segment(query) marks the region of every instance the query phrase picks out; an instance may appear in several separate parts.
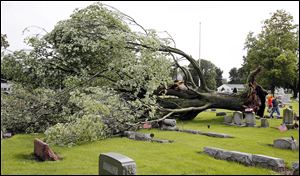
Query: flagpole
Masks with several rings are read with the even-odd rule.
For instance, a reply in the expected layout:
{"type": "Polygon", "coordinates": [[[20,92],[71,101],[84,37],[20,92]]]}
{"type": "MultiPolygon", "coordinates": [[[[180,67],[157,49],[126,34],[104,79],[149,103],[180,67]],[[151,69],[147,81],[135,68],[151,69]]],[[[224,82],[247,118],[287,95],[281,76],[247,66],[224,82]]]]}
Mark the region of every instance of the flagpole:
{"type": "MultiPolygon", "coordinates": [[[[199,64],[199,68],[200,68],[200,64],[201,52],[201,21],[199,24],[199,61],[198,59],[199,64]]],[[[199,79],[198,84],[200,88],[200,76],[199,79]]]]}

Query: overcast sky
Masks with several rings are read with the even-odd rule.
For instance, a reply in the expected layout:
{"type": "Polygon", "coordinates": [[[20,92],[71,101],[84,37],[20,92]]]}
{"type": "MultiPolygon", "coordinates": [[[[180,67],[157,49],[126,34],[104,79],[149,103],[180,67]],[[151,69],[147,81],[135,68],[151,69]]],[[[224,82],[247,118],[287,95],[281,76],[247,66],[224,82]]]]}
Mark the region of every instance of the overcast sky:
{"type": "MultiPolygon", "coordinates": [[[[299,1],[268,1],[240,2],[230,1],[226,2],[208,1],[181,1],[167,2],[159,1],[155,2],[145,1],[138,2],[134,1],[130,2],[126,1],[100,1],[116,8],[134,18],[140,24],[146,28],[151,28],[160,31],[167,31],[172,36],[176,43],[176,47],[191,55],[195,58],[199,58],[199,53],[201,58],[209,60],[224,71],[223,77],[228,78],[230,69],[234,67],[240,68],[242,63],[242,58],[246,53],[243,49],[246,36],[251,31],[259,33],[261,30],[263,20],[270,18],[270,13],[274,12],[278,9],[283,9],[290,13],[294,18],[294,23],[299,25],[299,1]]],[[[9,50],[14,50],[28,48],[23,42],[24,38],[31,33],[27,32],[23,35],[22,32],[27,26],[40,26],[48,31],[52,30],[57,22],[68,18],[75,8],[83,8],[93,3],[95,1],[46,1],[42,2],[34,1],[19,1],[9,2],[1,1],[1,33],[7,35],[10,46],[9,50]]],[[[32,28],[31,32],[35,31],[32,28]]]]}

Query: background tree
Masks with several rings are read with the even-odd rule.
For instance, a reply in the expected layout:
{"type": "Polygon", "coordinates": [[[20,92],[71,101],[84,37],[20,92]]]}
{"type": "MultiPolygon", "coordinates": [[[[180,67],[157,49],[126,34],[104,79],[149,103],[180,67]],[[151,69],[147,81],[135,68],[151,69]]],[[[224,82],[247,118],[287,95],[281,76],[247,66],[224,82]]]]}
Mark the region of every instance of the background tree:
{"type": "Polygon", "coordinates": [[[246,82],[247,77],[249,73],[248,71],[248,74],[245,68],[246,67],[242,67],[238,69],[235,67],[233,68],[229,71],[229,77],[230,81],[227,83],[232,84],[242,84],[246,82]]]}
{"type": "Polygon", "coordinates": [[[245,44],[245,49],[247,49],[247,55],[245,59],[244,67],[248,71],[258,66],[262,66],[263,68],[261,77],[258,80],[263,86],[269,89],[274,93],[275,87],[281,87],[288,88],[293,87],[294,93],[294,97],[299,91],[295,83],[297,80],[297,70],[298,68],[297,63],[299,59],[298,55],[299,47],[298,29],[298,25],[293,24],[293,17],[287,12],[283,10],[277,10],[271,17],[263,22],[263,27],[261,31],[256,37],[252,31],[248,35],[245,44]]]}
{"type": "Polygon", "coordinates": [[[5,34],[1,34],[1,50],[2,48],[7,49],[5,48],[9,47],[9,44],[7,40],[7,35],[5,34]]]}
{"type": "Polygon", "coordinates": [[[230,81],[228,83],[232,84],[236,84],[240,83],[240,81],[238,73],[238,69],[235,67],[233,68],[229,71],[229,77],[230,81]]]}
{"type": "MultiPolygon", "coordinates": [[[[207,60],[203,59],[201,59],[200,62],[200,67],[201,71],[203,74],[203,76],[206,81],[207,85],[208,88],[212,90],[216,90],[217,86],[216,79],[217,75],[216,70],[216,66],[211,62],[207,60]]],[[[196,71],[192,65],[193,64],[189,64],[188,67],[189,71],[190,71],[193,78],[194,82],[198,84],[199,78],[199,77],[196,71]]],[[[197,61],[196,61],[197,63],[199,62],[197,61]]]]}
{"type": "MultiPolygon", "coordinates": [[[[8,46],[9,48],[9,43],[8,43],[6,34],[1,34],[1,62],[2,64],[2,59],[5,53],[4,51],[8,46]]],[[[2,72],[1,73],[1,78],[6,79],[6,78],[2,72]]]]}
{"type": "Polygon", "coordinates": [[[221,68],[216,67],[215,71],[216,73],[216,79],[215,77],[216,83],[216,87],[221,87],[219,86],[223,85],[222,78],[223,80],[223,75],[222,77],[223,71],[222,72],[221,68]]]}

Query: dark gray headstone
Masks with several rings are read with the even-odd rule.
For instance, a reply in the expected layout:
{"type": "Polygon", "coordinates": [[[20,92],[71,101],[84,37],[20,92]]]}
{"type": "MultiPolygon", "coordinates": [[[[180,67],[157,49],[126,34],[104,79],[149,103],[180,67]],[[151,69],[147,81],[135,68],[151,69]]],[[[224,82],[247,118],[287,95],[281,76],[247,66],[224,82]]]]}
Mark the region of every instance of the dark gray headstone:
{"type": "Polygon", "coordinates": [[[211,108],[211,111],[216,111],[216,108],[211,108]]]}
{"type": "Polygon", "coordinates": [[[248,153],[246,153],[235,151],[230,151],[218,148],[212,147],[204,147],[204,152],[208,154],[209,155],[213,156],[215,158],[225,160],[238,162],[244,164],[248,166],[250,165],[254,165],[252,163],[252,155],[248,153]]]}
{"type": "Polygon", "coordinates": [[[299,161],[292,163],[292,167],[293,175],[299,175],[299,161]]]}
{"type": "Polygon", "coordinates": [[[118,153],[108,152],[110,153],[101,153],[99,157],[99,175],[136,175],[136,164],[133,159],[118,153]]]}
{"type": "Polygon", "coordinates": [[[265,128],[270,126],[269,125],[268,119],[264,118],[261,118],[261,127],[265,128]]]}
{"type": "Polygon", "coordinates": [[[266,168],[270,168],[277,171],[283,171],[285,168],[284,160],[280,158],[277,158],[264,155],[253,154],[252,156],[252,160],[255,166],[260,166],[266,168]]]}
{"type": "Polygon", "coordinates": [[[225,115],[224,118],[224,123],[227,124],[231,124],[233,120],[233,117],[228,115],[225,115]]]}
{"type": "Polygon", "coordinates": [[[255,113],[254,112],[248,113],[250,112],[246,113],[245,114],[246,126],[248,126],[252,127],[256,125],[255,117],[255,113]]]}
{"type": "Polygon", "coordinates": [[[238,162],[248,166],[260,166],[265,168],[269,168],[273,169],[277,171],[283,171],[285,168],[284,160],[280,158],[276,158],[268,156],[255,154],[246,153],[235,151],[230,151],[218,148],[212,147],[204,147],[204,153],[206,153],[209,155],[213,156],[214,158],[231,161],[238,162]]]}
{"type": "Polygon", "coordinates": [[[274,147],[278,148],[285,149],[297,150],[298,148],[297,141],[292,139],[293,138],[281,138],[279,139],[275,139],[273,142],[274,147]]]}
{"type": "Polygon", "coordinates": [[[293,118],[294,113],[293,112],[290,108],[287,108],[283,110],[283,123],[288,124],[293,124],[294,116],[293,118]]]}
{"type": "Polygon", "coordinates": [[[242,125],[242,120],[243,116],[242,112],[238,111],[235,111],[233,114],[233,123],[237,125],[242,125]]]}

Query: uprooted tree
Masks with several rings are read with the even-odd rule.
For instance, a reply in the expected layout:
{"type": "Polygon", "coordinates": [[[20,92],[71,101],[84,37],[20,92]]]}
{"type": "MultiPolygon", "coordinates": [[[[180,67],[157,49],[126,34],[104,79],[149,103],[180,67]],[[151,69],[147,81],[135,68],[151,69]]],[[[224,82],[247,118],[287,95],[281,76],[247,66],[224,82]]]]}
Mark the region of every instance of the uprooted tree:
{"type": "Polygon", "coordinates": [[[210,108],[219,108],[243,111],[247,108],[253,108],[259,116],[263,116],[266,92],[256,83],[255,78],[262,68],[258,68],[251,72],[246,83],[248,88],[240,94],[220,94],[208,88],[202,72],[195,60],[189,55],[177,48],[173,39],[165,32],[161,34],[153,30],[147,30],[131,17],[110,6],[97,3],[76,11],[66,20],[60,21],[51,32],[47,33],[43,36],[37,35],[28,37],[27,43],[34,48],[31,52],[18,51],[1,57],[1,73],[8,79],[14,82],[15,87],[9,95],[1,93],[1,129],[16,132],[45,132],[47,141],[61,145],[68,145],[105,138],[129,130],[137,130],[143,123],[155,123],[167,118],[178,118],[184,120],[191,120],[199,113],[210,108]],[[200,78],[200,87],[195,84],[189,71],[179,63],[180,58],[188,60],[200,78]],[[185,80],[175,82],[171,81],[171,70],[179,67],[185,75],[185,80]]]}

